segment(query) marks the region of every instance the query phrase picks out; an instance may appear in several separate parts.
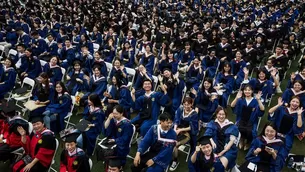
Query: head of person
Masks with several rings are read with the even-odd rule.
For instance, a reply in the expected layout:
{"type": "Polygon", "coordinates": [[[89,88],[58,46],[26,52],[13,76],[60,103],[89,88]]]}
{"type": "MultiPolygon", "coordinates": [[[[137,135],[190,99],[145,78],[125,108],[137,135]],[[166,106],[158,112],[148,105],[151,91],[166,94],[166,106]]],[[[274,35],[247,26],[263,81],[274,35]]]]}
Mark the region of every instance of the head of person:
{"type": "Polygon", "coordinates": [[[118,70],[120,68],[121,64],[121,63],[120,59],[116,58],[113,63],[113,66],[117,68],[118,70]]]}
{"type": "Polygon", "coordinates": [[[160,115],[159,117],[161,129],[165,131],[171,130],[170,129],[173,123],[172,117],[169,113],[165,112],[161,114],[160,115]]]}
{"type": "Polygon", "coordinates": [[[205,78],[203,84],[202,90],[204,91],[205,90],[210,90],[212,87],[213,83],[213,79],[211,78],[205,78]]]}
{"type": "Polygon", "coordinates": [[[23,44],[18,44],[17,47],[17,51],[23,53],[25,50],[25,45],[23,44]]]}
{"type": "Polygon", "coordinates": [[[235,53],[236,60],[241,60],[242,59],[242,55],[241,51],[236,51],[236,55],[235,53]]]}
{"type": "Polygon", "coordinates": [[[291,101],[290,99],[289,105],[290,109],[295,111],[298,110],[299,107],[301,107],[301,104],[300,97],[296,96],[292,96],[291,101]]]}
{"type": "Polygon", "coordinates": [[[302,65],[299,70],[301,75],[304,76],[305,76],[305,65],[302,65]]]}
{"type": "Polygon", "coordinates": [[[143,89],[146,91],[151,91],[152,87],[152,81],[148,79],[145,79],[143,82],[143,89]]]}
{"type": "Polygon", "coordinates": [[[66,150],[71,153],[76,150],[77,146],[77,139],[80,134],[78,133],[71,133],[64,137],[65,147],[66,150]]]}
{"type": "Polygon", "coordinates": [[[68,92],[66,88],[64,83],[62,81],[58,81],[57,83],[56,81],[55,90],[56,88],[56,93],[59,94],[63,94],[67,92],[68,92]]]}
{"type": "Polygon", "coordinates": [[[77,60],[73,62],[73,66],[75,71],[80,71],[81,69],[81,62],[77,60]]]}
{"type": "Polygon", "coordinates": [[[27,48],[25,51],[26,58],[27,56],[28,58],[31,57],[32,53],[32,49],[31,48],[27,48]]]}
{"type": "Polygon", "coordinates": [[[102,57],[102,53],[100,51],[96,51],[94,54],[95,61],[96,60],[100,60],[102,57]]]}
{"type": "Polygon", "coordinates": [[[257,73],[257,78],[262,81],[265,80],[267,80],[269,77],[269,73],[267,72],[268,71],[263,68],[260,68],[257,73]]]}
{"type": "Polygon", "coordinates": [[[183,105],[184,111],[189,113],[190,112],[191,112],[193,108],[192,108],[194,101],[191,97],[185,97],[183,101],[183,105]]]}
{"type": "Polygon", "coordinates": [[[224,62],[223,68],[222,72],[223,70],[223,73],[231,73],[231,67],[230,63],[226,61],[227,62],[224,62]]]}
{"type": "Polygon", "coordinates": [[[275,51],[277,55],[278,55],[282,54],[283,50],[283,47],[280,45],[277,46],[275,51]]]}
{"type": "Polygon", "coordinates": [[[15,66],[14,62],[11,58],[7,58],[4,62],[4,64],[6,68],[11,68],[9,67],[15,68],[15,66]]]}
{"type": "Polygon", "coordinates": [[[120,105],[116,105],[115,107],[114,105],[113,112],[112,111],[114,119],[118,120],[117,121],[121,120],[124,116],[124,108],[120,105]]]}
{"type": "Polygon", "coordinates": [[[52,34],[50,32],[47,36],[48,41],[51,42],[55,39],[54,38],[52,34]]]}
{"type": "Polygon", "coordinates": [[[95,76],[100,76],[101,74],[101,72],[100,65],[95,65],[93,68],[93,72],[95,76]]]}
{"type": "Polygon", "coordinates": [[[66,47],[70,47],[71,45],[71,41],[68,39],[65,40],[65,45],[66,47]]]}
{"type": "Polygon", "coordinates": [[[90,106],[97,107],[101,107],[102,106],[100,97],[98,97],[100,96],[94,93],[93,93],[89,95],[88,98],[88,105],[90,106]]]}
{"type": "Polygon", "coordinates": [[[262,131],[261,136],[264,136],[270,140],[272,140],[276,138],[277,132],[275,124],[272,122],[267,122],[262,131]]]}
{"type": "Polygon", "coordinates": [[[33,118],[31,122],[33,125],[33,129],[36,133],[40,133],[41,132],[45,129],[44,122],[43,118],[39,116],[40,117],[37,117],[33,118]]]}
{"type": "Polygon", "coordinates": [[[245,85],[243,89],[243,93],[245,97],[252,97],[253,95],[253,89],[250,85],[246,84],[248,85],[245,85]]]}
{"type": "Polygon", "coordinates": [[[47,86],[49,85],[49,77],[47,73],[46,72],[42,72],[38,77],[37,79],[39,83],[44,84],[47,86]]]}
{"type": "Polygon", "coordinates": [[[293,83],[293,87],[294,91],[298,92],[303,90],[303,81],[299,80],[295,80],[293,83]]]}
{"type": "Polygon", "coordinates": [[[201,136],[203,137],[199,138],[198,142],[200,147],[201,152],[206,156],[210,156],[213,155],[213,149],[212,145],[210,141],[210,137],[206,136],[201,136]]]}
{"type": "Polygon", "coordinates": [[[223,107],[219,106],[216,110],[215,112],[216,116],[216,119],[221,123],[223,123],[227,118],[227,112],[223,107]]]}
{"type": "Polygon", "coordinates": [[[267,67],[269,68],[273,67],[274,64],[273,63],[272,59],[268,59],[266,63],[267,67]]]}
{"type": "Polygon", "coordinates": [[[55,66],[58,65],[59,61],[59,60],[58,56],[54,55],[56,56],[52,56],[52,59],[51,57],[50,62],[51,66],[55,66]]]}
{"type": "Polygon", "coordinates": [[[110,159],[108,165],[108,172],[120,172],[122,171],[122,167],[121,160],[119,159],[110,159]]]}

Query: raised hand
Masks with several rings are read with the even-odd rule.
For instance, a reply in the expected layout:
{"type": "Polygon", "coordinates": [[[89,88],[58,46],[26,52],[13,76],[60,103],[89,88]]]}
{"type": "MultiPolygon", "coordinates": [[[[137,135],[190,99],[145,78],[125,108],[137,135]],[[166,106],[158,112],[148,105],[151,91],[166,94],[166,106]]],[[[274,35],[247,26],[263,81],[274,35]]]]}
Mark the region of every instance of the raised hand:
{"type": "Polygon", "coordinates": [[[236,98],[241,98],[242,96],[242,91],[238,91],[238,94],[237,92],[236,98]]]}
{"type": "Polygon", "coordinates": [[[260,91],[255,95],[257,96],[255,96],[257,100],[260,100],[262,95],[262,91],[260,91]]]}
{"type": "Polygon", "coordinates": [[[278,105],[281,106],[282,106],[284,102],[283,103],[282,97],[279,97],[278,100],[278,105]]]}
{"type": "Polygon", "coordinates": [[[245,75],[249,75],[249,70],[245,67],[244,66],[243,71],[245,75]]]}

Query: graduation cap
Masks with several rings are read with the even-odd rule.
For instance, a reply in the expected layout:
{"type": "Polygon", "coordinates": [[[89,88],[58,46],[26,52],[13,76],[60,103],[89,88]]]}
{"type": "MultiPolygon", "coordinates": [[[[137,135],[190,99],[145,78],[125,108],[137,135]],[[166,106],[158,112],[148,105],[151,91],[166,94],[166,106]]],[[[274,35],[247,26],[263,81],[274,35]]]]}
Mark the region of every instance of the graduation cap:
{"type": "Polygon", "coordinates": [[[38,117],[33,117],[31,121],[32,123],[36,123],[39,122],[44,123],[43,117],[41,116],[36,116],[38,117]]]}
{"type": "Polygon", "coordinates": [[[165,65],[162,70],[162,72],[163,72],[167,70],[171,72],[172,72],[172,65],[168,64],[169,65],[165,65]]]}
{"type": "Polygon", "coordinates": [[[86,120],[82,120],[74,127],[77,129],[82,132],[86,131],[90,128],[88,128],[88,124],[90,124],[92,123],[86,120]]]}
{"type": "Polygon", "coordinates": [[[212,137],[207,136],[203,136],[201,137],[196,141],[201,145],[205,145],[210,144],[211,146],[211,143],[210,138],[212,137]]]}
{"type": "Polygon", "coordinates": [[[75,144],[77,139],[80,135],[80,133],[73,132],[75,133],[70,133],[63,137],[62,140],[67,143],[75,142],[75,144]]]}
{"type": "Polygon", "coordinates": [[[10,102],[4,103],[1,105],[1,110],[5,115],[10,117],[15,116],[17,107],[13,101],[8,101],[10,102]]]}
{"type": "Polygon", "coordinates": [[[111,158],[113,159],[109,159],[109,161],[108,165],[111,167],[116,167],[120,169],[122,166],[121,160],[117,158],[111,158]]]}

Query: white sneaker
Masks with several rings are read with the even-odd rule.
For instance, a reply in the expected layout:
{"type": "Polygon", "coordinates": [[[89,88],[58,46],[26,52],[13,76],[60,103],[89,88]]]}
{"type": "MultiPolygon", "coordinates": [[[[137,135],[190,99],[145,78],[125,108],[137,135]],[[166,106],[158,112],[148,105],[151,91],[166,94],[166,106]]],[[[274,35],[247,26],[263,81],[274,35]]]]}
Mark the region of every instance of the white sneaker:
{"type": "Polygon", "coordinates": [[[179,162],[177,161],[173,161],[170,167],[170,171],[175,171],[177,168],[179,164],[179,162]]]}

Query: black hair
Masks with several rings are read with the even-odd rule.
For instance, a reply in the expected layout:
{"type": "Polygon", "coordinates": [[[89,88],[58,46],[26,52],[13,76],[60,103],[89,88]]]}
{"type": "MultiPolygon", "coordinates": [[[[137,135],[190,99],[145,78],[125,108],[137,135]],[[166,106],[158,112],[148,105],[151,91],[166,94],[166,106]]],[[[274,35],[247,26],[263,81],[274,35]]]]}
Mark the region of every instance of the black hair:
{"type": "Polygon", "coordinates": [[[265,136],[265,129],[269,126],[271,126],[276,132],[275,137],[277,134],[277,128],[275,124],[276,123],[274,123],[270,121],[268,121],[264,126],[260,134],[260,136],[265,136]]]}
{"type": "Polygon", "coordinates": [[[121,114],[124,114],[124,108],[120,105],[115,105],[113,109],[116,109],[117,112],[121,114]]]}
{"type": "Polygon", "coordinates": [[[98,94],[94,93],[93,93],[89,95],[88,99],[92,102],[95,107],[102,107],[101,100],[98,94]]]}
{"type": "Polygon", "coordinates": [[[172,120],[172,117],[169,113],[165,112],[161,114],[160,113],[159,120],[163,122],[166,121],[172,120]]]}

